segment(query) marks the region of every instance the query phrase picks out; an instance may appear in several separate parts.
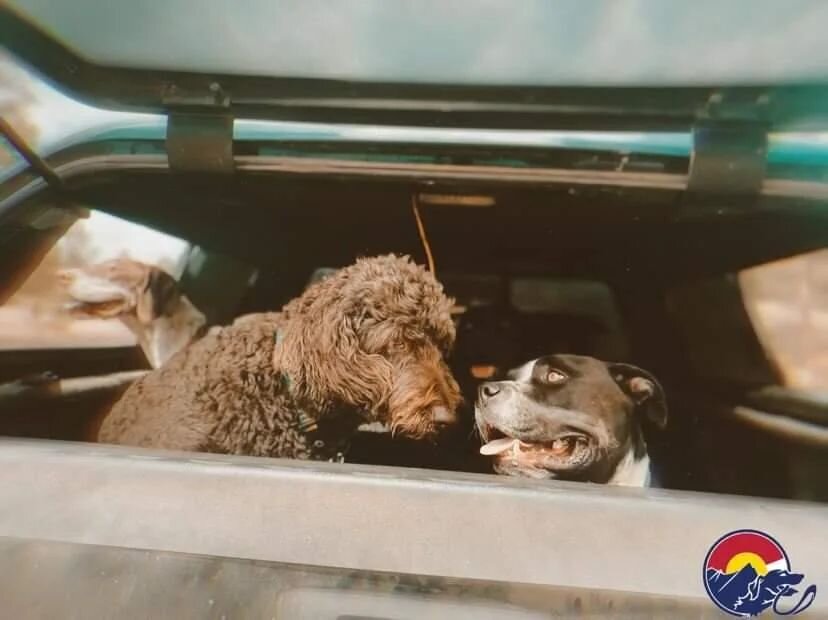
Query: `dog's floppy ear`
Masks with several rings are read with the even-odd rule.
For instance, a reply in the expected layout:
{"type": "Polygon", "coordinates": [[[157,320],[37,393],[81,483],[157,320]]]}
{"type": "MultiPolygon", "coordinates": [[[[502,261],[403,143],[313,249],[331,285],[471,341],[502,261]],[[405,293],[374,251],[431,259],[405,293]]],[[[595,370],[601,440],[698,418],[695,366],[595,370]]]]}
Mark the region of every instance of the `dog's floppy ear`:
{"type": "Polygon", "coordinates": [[[148,324],[164,314],[164,310],[171,304],[175,302],[180,295],[177,283],[173,277],[160,269],[151,268],[144,289],[138,298],[136,306],[136,314],[139,321],[143,324],[148,324]]]}
{"type": "Polygon", "coordinates": [[[273,358],[274,369],[302,396],[318,402],[337,401],[374,411],[390,396],[392,382],[392,369],[389,362],[380,355],[371,355],[363,350],[358,333],[361,319],[358,312],[339,303],[326,303],[316,296],[326,297],[327,283],[322,280],[283,312],[283,323],[275,336],[276,342],[273,358]]]}
{"type": "Polygon", "coordinates": [[[652,374],[636,366],[622,363],[608,363],[608,371],[619,386],[634,402],[638,410],[661,430],[666,427],[668,414],[665,394],[661,385],[652,374]]]}

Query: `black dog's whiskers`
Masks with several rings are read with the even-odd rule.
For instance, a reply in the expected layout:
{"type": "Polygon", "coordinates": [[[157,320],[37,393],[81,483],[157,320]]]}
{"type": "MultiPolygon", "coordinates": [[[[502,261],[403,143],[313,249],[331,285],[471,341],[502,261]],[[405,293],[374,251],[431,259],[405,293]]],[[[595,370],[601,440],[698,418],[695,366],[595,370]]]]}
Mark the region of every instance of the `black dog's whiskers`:
{"type": "Polygon", "coordinates": [[[476,421],[471,430],[469,434],[469,439],[473,439],[477,438],[484,443],[488,441],[488,434],[486,433],[484,425],[476,421]]]}
{"type": "Polygon", "coordinates": [[[476,438],[481,439],[482,439],[482,434],[480,430],[476,424],[471,428],[471,429],[468,435],[467,439],[471,440],[476,438]]]}

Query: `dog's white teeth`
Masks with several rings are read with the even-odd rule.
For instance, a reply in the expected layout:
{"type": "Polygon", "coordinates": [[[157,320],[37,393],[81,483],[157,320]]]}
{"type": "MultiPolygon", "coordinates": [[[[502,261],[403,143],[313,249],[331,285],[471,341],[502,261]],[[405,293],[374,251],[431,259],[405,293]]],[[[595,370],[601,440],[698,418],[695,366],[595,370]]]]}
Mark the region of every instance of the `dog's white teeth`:
{"type": "Polygon", "coordinates": [[[510,449],[515,450],[519,450],[519,441],[511,438],[501,438],[489,442],[483,445],[479,450],[480,454],[488,456],[499,454],[510,449]]]}
{"type": "Polygon", "coordinates": [[[560,455],[565,454],[569,451],[570,447],[570,440],[566,439],[558,439],[553,441],[551,445],[551,449],[552,453],[560,455]]]}

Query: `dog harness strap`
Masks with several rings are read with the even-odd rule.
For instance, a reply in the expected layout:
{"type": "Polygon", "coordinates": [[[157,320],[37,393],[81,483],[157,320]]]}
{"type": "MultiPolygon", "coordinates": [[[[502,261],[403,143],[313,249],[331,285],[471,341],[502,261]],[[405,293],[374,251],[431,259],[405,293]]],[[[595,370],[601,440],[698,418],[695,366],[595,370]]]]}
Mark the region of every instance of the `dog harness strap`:
{"type": "MultiPolygon", "coordinates": [[[[289,377],[284,371],[280,370],[279,372],[280,380],[284,389],[289,393],[291,389],[291,382],[289,377]]],[[[284,339],[284,337],[281,329],[276,329],[273,334],[274,342],[276,347],[280,346],[284,339]]]]}
{"type": "Polygon", "coordinates": [[[298,420],[297,426],[300,431],[307,433],[313,432],[318,429],[318,424],[316,420],[311,417],[303,411],[299,411],[298,420]]]}
{"type": "Polygon", "coordinates": [[[306,445],[312,460],[321,460],[341,463],[345,462],[345,455],[350,447],[350,442],[348,437],[347,424],[343,425],[341,419],[335,415],[316,419],[305,411],[298,405],[294,404],[295,418],[288,430],[300,433],[306,438],[306,445]]]}
{"type": "MultiPolygon", "coordinates": [[[[332,462],[345,463],[345,455],[350,447],[350,440],[342,438],[343,429],[337,428],[313,417],[297,406],[295,422],[290,427],[308,437],[308,444],[312,457],[320,458],[332,462]]],[[[280,379],[284,388],[289,395],[291,391],[291,384],[290,377],[284,372],[280,370],[280,379]]],[[[276,329],[273,333],[274,346],[279,347],[285,338],[281,329],[276,329]]]]}

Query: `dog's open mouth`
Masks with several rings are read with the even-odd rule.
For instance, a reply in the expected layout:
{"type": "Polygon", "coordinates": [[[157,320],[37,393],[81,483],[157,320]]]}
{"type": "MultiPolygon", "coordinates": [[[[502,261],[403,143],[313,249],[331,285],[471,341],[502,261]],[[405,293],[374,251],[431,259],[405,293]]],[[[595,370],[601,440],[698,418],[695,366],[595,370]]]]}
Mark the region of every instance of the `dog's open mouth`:
{"type": "Polygon", "coordinates": [[[539,442],[529,442],[513,437],[508,436],[495,427],[486,426],[484,435],[486,442],[479,450],[480,454],[491,457],[497,462],[509,462],[515,465],[525,465],[530,467],[550,470],[567,469],[580,466],[589,460],[590,448],[590,439],[581,433],[565,432],[547,441],[539,442]]]}
{"type": "Polygon", "coordinates": [[[495,456],[508,451],[535,452],[544,452],[554,456],[563,457],[572,456],[578,447],[579,442],[584,444],[587,440],[583,436],[571,435],[562,436],[548,442],[532,443],[526,442],[519,439],[508,437],[496,431],[501,437],[490,440],[480,448],[480,454],[487,456],[495,456]]]}

